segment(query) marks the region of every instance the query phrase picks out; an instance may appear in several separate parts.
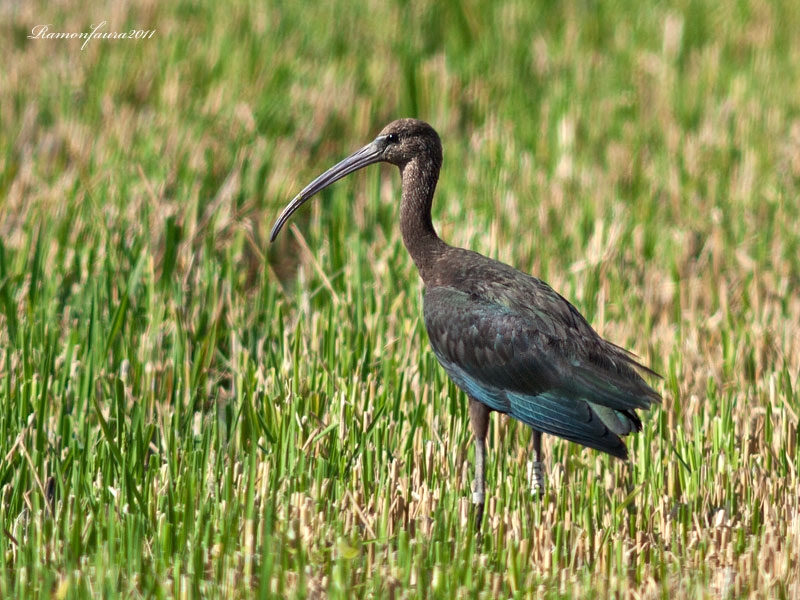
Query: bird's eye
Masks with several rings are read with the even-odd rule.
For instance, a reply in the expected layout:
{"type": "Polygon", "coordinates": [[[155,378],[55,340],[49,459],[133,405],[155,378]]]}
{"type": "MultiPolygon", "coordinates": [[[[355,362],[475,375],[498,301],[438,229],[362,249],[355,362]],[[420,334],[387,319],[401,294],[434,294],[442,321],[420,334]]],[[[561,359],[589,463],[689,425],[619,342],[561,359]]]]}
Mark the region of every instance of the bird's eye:
{"type": "Polygon", "coordinates": [[[398,142],[398,138],[397,134],[393,133],[386,135],[386,140],[388,144],[393,144],[398,142]]]}

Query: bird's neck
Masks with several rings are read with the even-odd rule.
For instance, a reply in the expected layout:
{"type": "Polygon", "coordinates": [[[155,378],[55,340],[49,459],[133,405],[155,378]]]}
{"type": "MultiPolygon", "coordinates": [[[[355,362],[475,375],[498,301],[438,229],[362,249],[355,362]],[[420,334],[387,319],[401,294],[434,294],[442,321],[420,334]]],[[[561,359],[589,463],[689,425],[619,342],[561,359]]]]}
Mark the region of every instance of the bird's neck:
{"type": "Polygon", "coordinates": [[[446,248],[446,244],[438,237],[432,224],[431,211],[433,197],[439,174],[440,162],[424,158],[414,158],[401,169],[402,181],[402,199],[400,211],[400,224],[403,242],[417,267],[423,280],[427,283],[432,275],[435,264],[446,248]]]}

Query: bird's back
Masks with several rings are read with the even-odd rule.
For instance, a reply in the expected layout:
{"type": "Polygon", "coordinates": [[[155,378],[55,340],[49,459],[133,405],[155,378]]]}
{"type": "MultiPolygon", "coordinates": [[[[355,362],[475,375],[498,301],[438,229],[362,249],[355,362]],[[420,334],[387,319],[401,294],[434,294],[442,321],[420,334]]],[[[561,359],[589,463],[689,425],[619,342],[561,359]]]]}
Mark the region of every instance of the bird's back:
{"type": "Polygon", "coordinates": [[[425,323],[435,355],[456,384],[472,397],[543,432],[553,434],[622,457],[628,455],[619,436],[642,428],[635,410],[660,401],[660,396],[643,380],[638,371],[654,373],[637,362],[630,353],[600,337],[573,306],[544,282],[504,264],[468,250],[449,248],[438,260],[435,276],[426,281],[424,305],[425,323]]]}

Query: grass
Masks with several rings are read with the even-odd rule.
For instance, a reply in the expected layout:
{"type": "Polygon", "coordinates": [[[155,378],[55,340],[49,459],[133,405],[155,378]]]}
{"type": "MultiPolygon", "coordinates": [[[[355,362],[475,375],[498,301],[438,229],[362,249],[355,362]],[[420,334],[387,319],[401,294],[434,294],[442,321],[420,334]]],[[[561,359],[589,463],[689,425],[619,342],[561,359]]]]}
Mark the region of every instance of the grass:
{"type": "Polygon", "coordinates": [[[606,2],[328,2],[312,8],[290,3],[239,2],[229,6],[200,0],[174,3],[6,3],[0,9],[0,261],[0,592],[3,597],[560,597],[797,597],[800,592],[799,436],[800,284],[800,16],[792,2],[606,2]],[[494,415],[489,440],[487,521],[480,547],[470,525],[471,440],[465,400],[435,363],[420,319],[421,285],[396,228],[399,179],[393,169],[376,167],[337,184],[298,214],[273,248],[265,237],[280,207],[313,176],[368,140],[387,122],[402,115],[424,118],[440,131],[446,156],[433,216],[443,238],[534,272],[575,303],[602,335],[634,351],[662,375],[663,407],[646,415],[644,432],[629,439],[632,460],[626,464],[547,436],[548,496],[537,502],[527,491],[528,430],[494,415]],[[81,32],[103,19],[107,30],[157,29],[148,40],[98,40],[26,39],[34,25],[48,23],[52,31],[81,32]]]}

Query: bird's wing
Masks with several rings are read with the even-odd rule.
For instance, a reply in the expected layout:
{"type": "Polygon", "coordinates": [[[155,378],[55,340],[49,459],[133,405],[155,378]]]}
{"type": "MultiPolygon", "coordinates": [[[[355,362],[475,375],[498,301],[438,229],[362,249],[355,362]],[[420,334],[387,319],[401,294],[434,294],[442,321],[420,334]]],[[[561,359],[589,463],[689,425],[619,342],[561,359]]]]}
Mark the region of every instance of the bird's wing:
{"type": "Polygon", "coordinates": [[[620,456],[625,456],[624,445],[618,436],[642,426],[633,409],[648,408],[659,397],[625,361],[633,361],[620,351],[612,352],[595,333],[594,339],[571,327],[566,337],[554,334],[553,323],[539,323],[538,319],[548,319],[547,311],[538,317],[451,287],[442,286],[427,288],[424,302],[425,324],[436,356],[459,387],[494,410],[506,413],[539,430],[620,456]]]}

